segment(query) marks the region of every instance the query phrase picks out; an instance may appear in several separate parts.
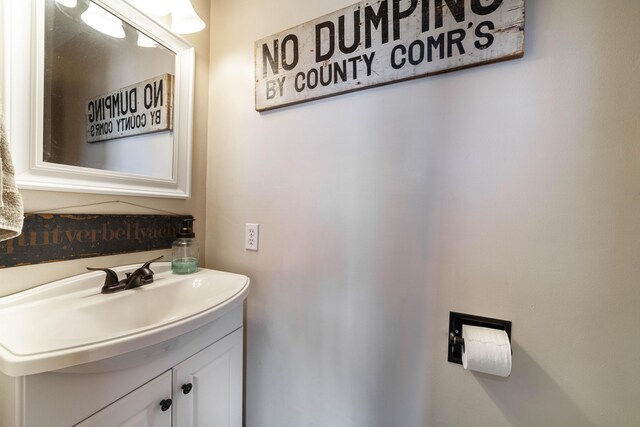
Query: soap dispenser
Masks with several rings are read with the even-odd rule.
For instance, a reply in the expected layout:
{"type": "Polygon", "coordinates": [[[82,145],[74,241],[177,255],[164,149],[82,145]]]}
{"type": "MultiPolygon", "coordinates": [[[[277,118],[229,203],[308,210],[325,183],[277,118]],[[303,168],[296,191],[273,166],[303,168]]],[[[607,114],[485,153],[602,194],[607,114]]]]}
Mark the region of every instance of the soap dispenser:
{"type": "Polygon", "coordinates": [[[171,269],[174,274],[189,274],[198,271],[198,260],[199,256],[197,244],[193,230],[193,218],[188,218],[183,220],[182,226],[176,235],[176,239],[172,244],[172,258],[171,269]]]}

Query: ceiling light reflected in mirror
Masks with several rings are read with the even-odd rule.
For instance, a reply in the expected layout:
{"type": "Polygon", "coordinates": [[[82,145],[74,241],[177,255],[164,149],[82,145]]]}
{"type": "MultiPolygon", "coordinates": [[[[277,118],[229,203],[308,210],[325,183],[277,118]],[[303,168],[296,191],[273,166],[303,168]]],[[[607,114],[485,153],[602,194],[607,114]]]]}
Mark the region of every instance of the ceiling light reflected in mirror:
{"type": "MultiPolygon", "coordinates": [[[[174,33],[181,34],[191,34],[202,30],[207,26],[196,12],[190,0],[127,0],[130,4],[149,16],[162,17],[171,14],[171,23],[170,28],[174,33]]],[[[82,7],[88,7],[81,15],[82,20],[93,28],[112,37],[121,38],[125,37],[121,21],[94,3],[89,1],[85,0],[82,7]]],[[[55,0],[57,4],[66,8],[71,9],[78,7],[78,0],[55,0]]],[[[140,40],[139,36],[138,45],[145,47],[153,47],[145,40],[140,40]]]]}
{"type": "Polygon", "coordinates": [[[152,39],[141,32],[138,32],[137,46],[148,48],[153,48],[158,46],[156,42],[152,39]]]}
{"type": "Polygon", "coordinates": [[[124,38],[125,34],[122,21],[108,12],[104,9],[92,2],[91,1],[86,11],[82,13],[81,18],[85,23],[100,32],[115,38],[124,38]]]}

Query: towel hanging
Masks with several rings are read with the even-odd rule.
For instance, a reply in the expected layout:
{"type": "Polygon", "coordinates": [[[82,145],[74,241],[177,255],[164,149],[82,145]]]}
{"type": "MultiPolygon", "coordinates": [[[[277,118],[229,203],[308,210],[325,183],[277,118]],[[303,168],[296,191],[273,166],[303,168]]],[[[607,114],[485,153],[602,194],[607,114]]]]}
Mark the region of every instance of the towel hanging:
{"type": "Polygon", "coordinates": [[[17,188],[15,181],[15,172],[10,156],[8,139],[2,121],[0,117],[0,241],[11,239],[19,235],[22,231],[24,216],[24,211],[22,198],[17,188]]]}

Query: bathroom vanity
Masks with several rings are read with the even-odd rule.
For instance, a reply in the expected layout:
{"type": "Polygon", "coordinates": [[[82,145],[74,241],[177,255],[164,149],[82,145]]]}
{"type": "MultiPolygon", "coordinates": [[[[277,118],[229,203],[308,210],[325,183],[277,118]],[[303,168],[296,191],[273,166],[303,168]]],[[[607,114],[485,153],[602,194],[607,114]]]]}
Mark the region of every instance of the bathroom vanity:
{"type": "MultiPolygon", "coordinates": [[[[0,427],[151,425],[155,427],[201,425],[242,426],[243,343],[243,302],[248,292],[249,279],[245,276],[204,269],[190,275],[173,275],[167,262],[151,266],[156,273],[153,283],[116,294],[100,294],[104,274],[94,272],[55,282],[18,294],[0,299],[0,427]]],[[[125,266],[114,269],[119,276],[134,270],[137,266],[125,266]]]]}

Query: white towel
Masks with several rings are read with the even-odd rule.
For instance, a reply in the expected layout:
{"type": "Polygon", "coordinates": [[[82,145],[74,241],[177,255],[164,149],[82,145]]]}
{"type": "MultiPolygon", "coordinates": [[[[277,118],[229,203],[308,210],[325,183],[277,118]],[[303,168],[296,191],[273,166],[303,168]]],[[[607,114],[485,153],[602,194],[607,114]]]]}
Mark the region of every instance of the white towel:
{"type": "Polygon", "coordinates": [[[8,142],[4,127],[0,117],[0,241],[11,239],[19,235],[22,231],[24,216],[23,201],[15,183],[15,172],[10,155],[8,142]]]}

